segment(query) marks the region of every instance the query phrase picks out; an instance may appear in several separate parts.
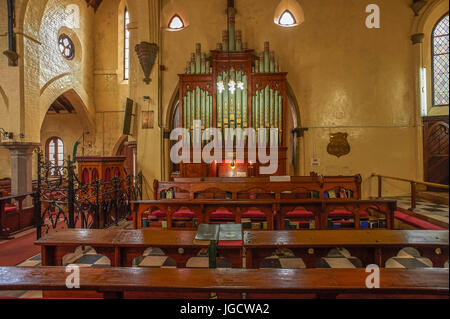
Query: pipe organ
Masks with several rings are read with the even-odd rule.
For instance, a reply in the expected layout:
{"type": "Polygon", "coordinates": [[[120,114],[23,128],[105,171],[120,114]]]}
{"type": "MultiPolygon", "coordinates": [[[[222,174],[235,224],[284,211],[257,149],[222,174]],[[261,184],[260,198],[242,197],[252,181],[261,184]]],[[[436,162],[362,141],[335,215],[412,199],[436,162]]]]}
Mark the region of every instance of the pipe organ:
{"type": "MultiPolygon", "coordinates": [[[[254,129],[257,135],[262,133],[265,128],[265,141],[260,141],[252,135],[260,147],[278,146],[278,169],[275,175],[286,175],[286,110],[287,106],[286,83],[287,73],[281,71],[274,51],[270,51],[270,46],[269,42],[264,43],[264,51],[257,54],[252,50],[247,48],[247,43],[242,41],[242,30],[236,30],[234,1],[229,1],[228,14],[228,29],[222,32],[222,42],[218,43],[216,48],[208,53],[202,51],[201,44],[197,43],[183,74],[179,74],[180,84],[180,94],[179,98],[181,109],[179,122],[188,130],[190,136],[185,137],[191,145],[204,145],[211,141],[203,141],[194,126],[194,121],[201,121],[201,134],[209,128],[215,128],[222,133],[223,153],[225,149],[224,145],[228,142],[234,142],[233,152],[235,156],[237,148],[243,148],[246,155],[245,163],[224,161],[208,165],[204,163],[189,163],[181,162],[180,167],[180,176],[185,177],[231,177],[240,176],[244,177],[259,176],[258,168],[262,165],[258,159],[254,162],[249,160],[249,136],[245,135],[242,144],[237,144],[235,138],[239,139],[242,132],[236,129],[254,129]],[[233,137],[227,129],[235,129],[237,137],[233,137]],[[270,134],[270,129],[278,129],[278,135],[270,134]]],[[[225,159],[224,153],[221,159],[225,159]]]]}

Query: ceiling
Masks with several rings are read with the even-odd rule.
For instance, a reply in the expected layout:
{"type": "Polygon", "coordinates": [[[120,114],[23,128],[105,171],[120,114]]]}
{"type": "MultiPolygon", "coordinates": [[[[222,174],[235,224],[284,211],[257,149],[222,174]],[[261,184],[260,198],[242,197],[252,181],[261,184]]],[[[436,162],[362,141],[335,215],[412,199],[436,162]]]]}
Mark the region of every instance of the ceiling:
{"type": "Polygon", "coordinates": [[[57,114],[64,114],[71,113],[69,114],[75,113],[75,110],[71,103],[70,103],[68,99],[61,95],[58,99],[53,102],[48,111],[48,113],[57,114]]]}
{"type": "Polygon", "coordinates": [[[99,7],[102,1],[103,0],[84,0],[87,2],[88,6],[92,6],[95,10],[99,7]]]}

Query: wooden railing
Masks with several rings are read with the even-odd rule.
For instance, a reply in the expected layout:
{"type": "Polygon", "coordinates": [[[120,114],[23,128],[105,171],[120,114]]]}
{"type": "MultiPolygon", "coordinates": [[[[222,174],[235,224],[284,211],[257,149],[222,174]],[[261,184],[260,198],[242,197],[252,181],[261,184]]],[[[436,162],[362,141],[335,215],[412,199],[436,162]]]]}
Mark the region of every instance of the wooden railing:
{"type": "Polygon", "coordinates": [[[377,177],[378,179],[378,198],[382,198],[382,179],[389,179],[403,182],[407,182],[410,183],[411,191],[411,206],[408,210],[412,210],[416,209],[416,201],[417,185],[422,185],[431,187],[436,188],[449,190],[449,186],[447,185],[433,183],[402,178],[380,175],[374,173],[373,172],[372,177],[377,177]]]}

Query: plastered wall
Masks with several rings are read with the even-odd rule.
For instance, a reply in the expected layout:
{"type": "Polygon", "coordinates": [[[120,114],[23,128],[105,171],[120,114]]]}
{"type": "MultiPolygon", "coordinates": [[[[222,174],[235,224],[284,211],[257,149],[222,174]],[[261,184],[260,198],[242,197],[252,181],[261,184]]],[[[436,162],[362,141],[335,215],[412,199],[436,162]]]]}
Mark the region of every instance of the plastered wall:
{"type": "MultiPolygon", "coordinates": [[[[161,157],[162,128],[169,126],[167,113],[178,82],[178,74],[182,72],[198,41],[205,50],[214,49],[221,38],[221,32],[226,29],[225,0],[172,0],[173,6],[179,6],[190,21],[190,27],[180,32],[163,32],[159,40],[158,0],[104,0],[96,12],[81,0],[19,0],[17,4],[19,53],[23,59],[17,68],[8,68],[6,56],[0,55],[0,126],[15,133],[25,133],[24,141],[42,141],[57,121],[45,118],[47,109],[56,98],[71,89],[71,101],[76,109],[79,127],[60,126],[61,134],[90,132],[84,149],[87,155],[110,155],[121,135],[126,96],[136,101],[136,130],[130,138],[138,140],[138,165],[145,175],[146,193],[150,198],[152,179],[162,177],[161,157]],[[142,41],[160,43],[162,64],[166,70],[161,72],[157,61],[151,76],[151,85],[143,83],[143,73],[133,48],[142,41]],[[80,51],[74,62],[63,61],[54,43],[62,29],[73,35],[80,51]],[[130,12],[130,80],[123,80],[123,15],[125,4],[130,12]],[[81,18],[80,28],[69,28],[64,21],[67,4],[78,4],[81,18]],[[155,112],[154,129],[144,130],[140,127],[143,110],[155,112]],[[163,84],[158,87],[159,75],[163,84]]],[[[418,131],[414,52],[410,38],[417,19],[410,7],[412,0],[299,0],[305,12],[305,23],[293,29],[281,28],[272,23],[278,0],[236,0],[237,14],[236,22],[250,48],[262,52],[264,42],[269,41],[284,71],[289,71],[288,80],[297,98],[302,127],[308,128],[300,142],[299,173],[307,176],[310,171],[332,175],[363,174],[363,196],[376,195],[376,182],[369,177],[372,172],[422,180],[422,165],[417,142],[420,138],[418,131]],[[352,153],[340,158],[328,154],[326,150],[331,133],[346,132],[352,153]],[[381,9],[381,29],[367,29],[365,25],[367,4],[377,3],[381,9]],[[313,156],[321,161],[319,167],[310,166],[313,156]]],[[[0,52],[7,47],[4,1],[0,5],[0,52]]],[[[385,192],[395,195],[408,193],[408,184],[385,182],[385,192]]],[[[8,152],[0,147],[0,177],[9,175],[8,152]]],[[[430,21],[438,13],[428,13],[430,21]]],[[[428,1],[429,7],[441,0],[428,1]]],[[[162,0],[163,7],[170,0],[162,0]]],[[[428,31],[430,22],[423,29],[428,31]]]]}

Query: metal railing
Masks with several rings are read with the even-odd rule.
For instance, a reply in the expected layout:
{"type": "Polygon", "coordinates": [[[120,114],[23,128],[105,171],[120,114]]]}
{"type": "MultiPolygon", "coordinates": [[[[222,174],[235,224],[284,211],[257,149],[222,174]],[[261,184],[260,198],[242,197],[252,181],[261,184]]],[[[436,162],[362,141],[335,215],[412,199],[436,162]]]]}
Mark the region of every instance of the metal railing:
{"type": "Polygon", "coordinates": [[[69,158],[65,160],[63,167],[57,167],[48,162],[44,162],[42,154],[38,152],[38,182],[35,201],[35,211],[37,235],[38,240],[44,233],[61,227],[74,228],[97,229],[106,228],[128,217],[131,213],[131,201],[142,198],[142,173],[135,177],[130,175],[123,178],[119,177],[113,178],[109,181],[97,180],[89,184],[80,182],[75,173],[74,162],[69,158]]]}
{"type": "Polygon", "coordinates": [[[409,179],[395,177],[383,175],[375,174],[377,173],[372,173],[371,177],[377,177],[378,179],[378,198],[382,198],[382,179],[387,179],[410,183],[411,191],[411,207],[408,209],[412,211],[416,209],[417,191],[417,185],[422,185],[430,187],[444,189],[449,190],[449,186],[447,185],[440,184],[409,179]]]}

